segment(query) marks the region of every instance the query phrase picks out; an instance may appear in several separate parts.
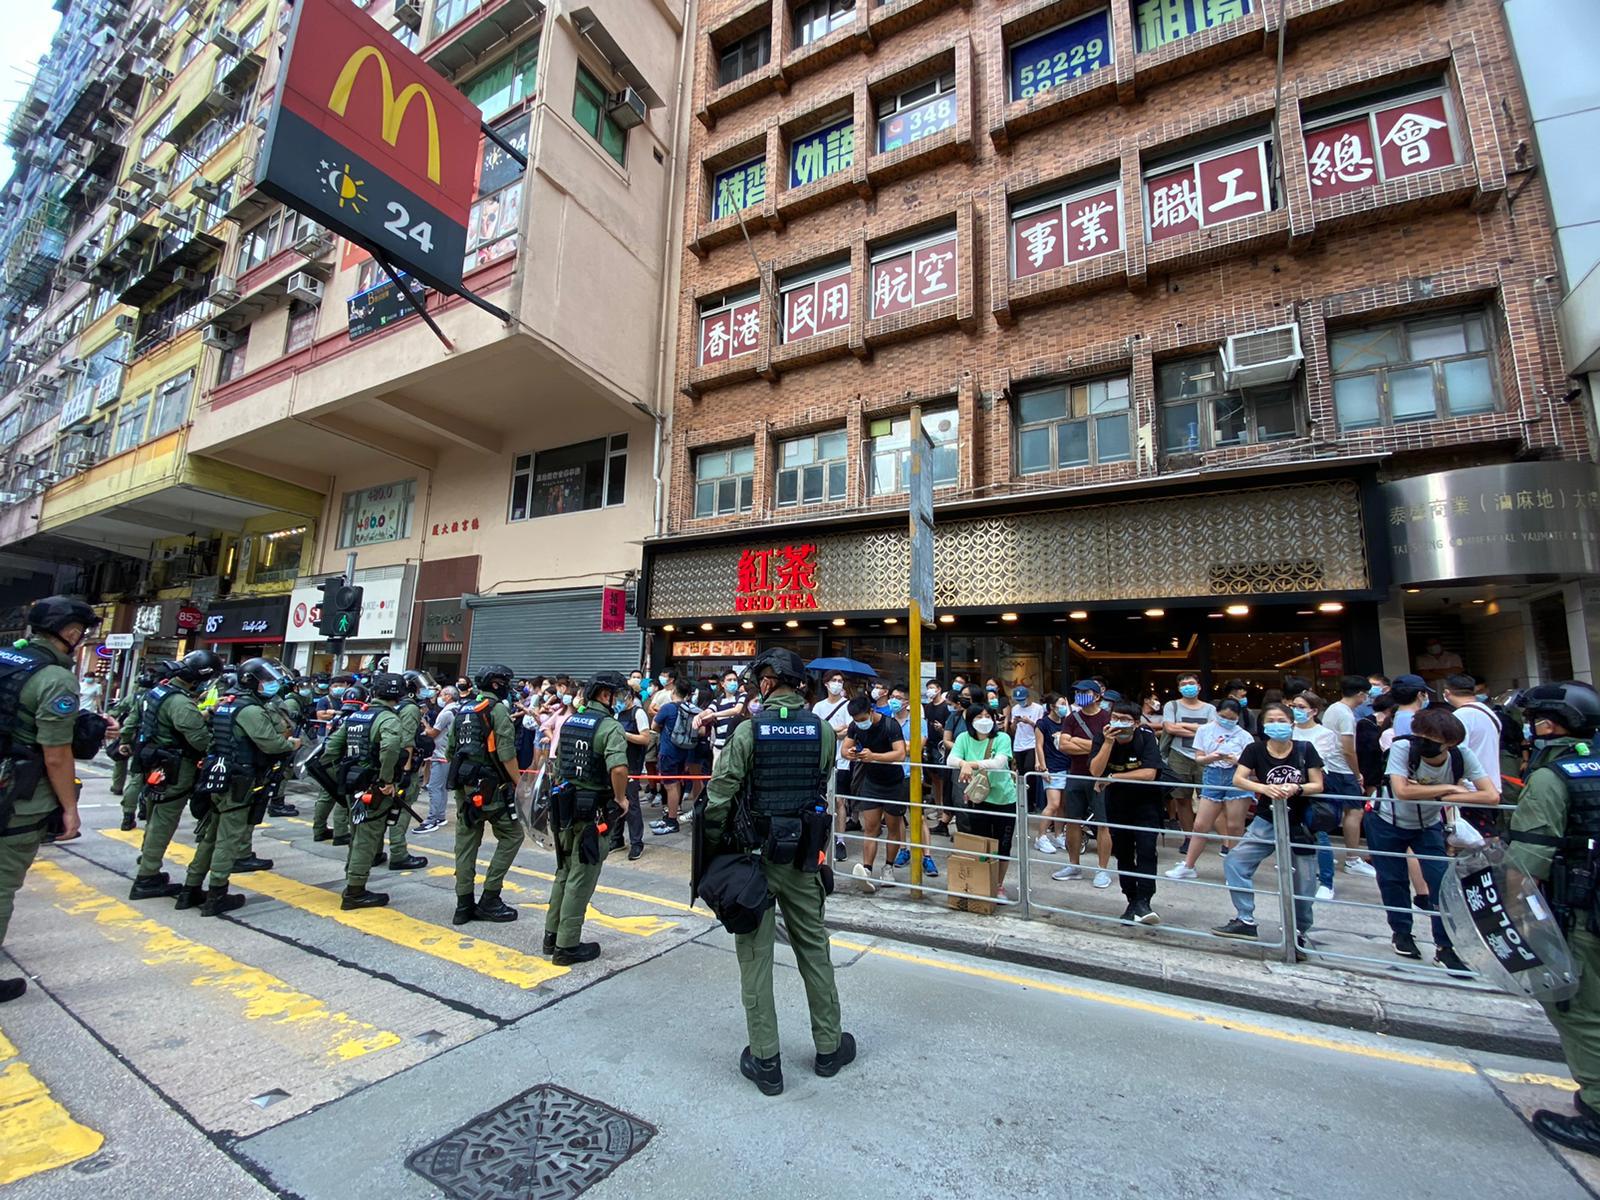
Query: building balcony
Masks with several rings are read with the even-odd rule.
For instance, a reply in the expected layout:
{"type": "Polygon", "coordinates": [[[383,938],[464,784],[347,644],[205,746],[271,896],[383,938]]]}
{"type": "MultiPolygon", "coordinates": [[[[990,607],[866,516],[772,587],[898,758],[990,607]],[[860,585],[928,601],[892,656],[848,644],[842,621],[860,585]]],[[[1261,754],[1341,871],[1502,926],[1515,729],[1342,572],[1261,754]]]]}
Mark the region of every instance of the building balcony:
{"type": "Polygon", "coordinates": [[[437,0],[429,27],[431,39],[421,48],[420,55],[440,72],[452,78],[477,62],[490,51],[505,44],[518,29],[542,16],[545,10],[540,0],[437,0]]]}

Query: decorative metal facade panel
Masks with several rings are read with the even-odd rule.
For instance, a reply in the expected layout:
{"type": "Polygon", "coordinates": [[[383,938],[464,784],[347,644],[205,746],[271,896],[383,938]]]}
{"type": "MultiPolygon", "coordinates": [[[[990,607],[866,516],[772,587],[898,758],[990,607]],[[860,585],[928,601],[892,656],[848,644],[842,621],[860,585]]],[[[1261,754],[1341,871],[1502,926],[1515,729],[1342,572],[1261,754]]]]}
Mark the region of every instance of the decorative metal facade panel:
{"type": "MultiPolygon", "coordinates": [[[[938,608],[995,607],[1359,590],[1371,587],[1358,485],[1340,481],[1146,500],[1048,512],[944,521],[935,528],[935,597],[938,608]]],[[[909,539],[903,523],[888,529],[804,535],[816,548],[818,610],[823,612],[898,611],[908,605],[909,539]]],[[[741,552],[802,536],[779,527],[766,542],[662,551],[653,560],[649,605],[650,620],[732,618],[741,552]]]]}

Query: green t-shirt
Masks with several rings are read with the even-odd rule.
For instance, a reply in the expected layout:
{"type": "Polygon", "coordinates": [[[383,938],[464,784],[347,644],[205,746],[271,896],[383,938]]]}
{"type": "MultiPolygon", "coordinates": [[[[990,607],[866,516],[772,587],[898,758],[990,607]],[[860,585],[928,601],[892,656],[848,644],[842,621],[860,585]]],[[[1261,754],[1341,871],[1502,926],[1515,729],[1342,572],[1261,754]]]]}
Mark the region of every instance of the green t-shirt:
{"type": "MultiPolygon", "coordinates": [[[[995,732],[987,739],[976,738],[970,731],[965,730],[956,737],[951,757],[967,762],[1001,758],[1010,763],[1012,756],[1012,746],[1009,736],[1002,732],[995,732]]],[[[1016,788],[1015,779],[1010,769],[989,769],[990,789],[985,803],[997,807],[1014,807],[1016,802],[1016,788]]]]}

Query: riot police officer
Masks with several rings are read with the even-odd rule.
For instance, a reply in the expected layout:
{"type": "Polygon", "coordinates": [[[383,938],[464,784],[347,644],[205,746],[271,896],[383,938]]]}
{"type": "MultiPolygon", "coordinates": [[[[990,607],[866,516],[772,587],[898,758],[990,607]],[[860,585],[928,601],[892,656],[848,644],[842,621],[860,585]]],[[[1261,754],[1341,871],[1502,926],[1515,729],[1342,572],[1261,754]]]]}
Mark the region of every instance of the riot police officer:
{"type": "MultiPolygon", "coordinates": [[[[281,719],[286,738],[300,739],[312,714],[310,699],[311,692],[310,685],[297,678],[293,670],[271,660],[266,660],[282,673],[282,680],[267,706],[281,719]]],[[[283,787],[288,777],[287,763],[274,776],[268,799],[267,815],[275,817],[291,817],[300,815],[298,807],[283,798],[283,787]]]]}
{"type": "Polygon", "coordinates": [[[222,673],[222,663],[211,649],[193,650],[180,661],[172,677],[149,690],[142,708],[132,768],[140,789],[138,802],[147,814],[144,837],[130,899],[144,899],[176,895],[183,885],[171,884],[162,866],[165,854],[196,784],[199,762],[211,745],[211,733],[195,702],[196,693],[222,673]]]}
{"type": "Polygon", "coordinates": [[[266,784],[273,762],[289,755],[299,742],[287,739],[277,718],[267,704],[285,680],[277,666],[264,658],[251,658],[239,667],[239,687],[220,701],[209,720],[212,739],[201,792],[196,792],[197,817],[196,850],[176,905],[180,910],[198,906],[203,916],[217,916],[244,905],[245,896],[229,893],[228,882],[234,863],[248,846],[252,822],[265,803],[256,799],[266,784]],[[201,884],[209,872],[208,890],[202,891],[201,884]]]}
{"type": "Polygon", "coordinates": [[[405,694],[404,678],[396,674],[379,673],[371,678],[372,701],[347,717],[325,742],[322,758],[325,766],[336,767],[353,828],[346,868],[346,885],[340,907],[347,910],[387,905],[388,894],[368,891],[365,886],[383,840],[385,823],[398,804],[400,768],[405,746],[401,721],[394,706],[405,694]]]}
{"type": "MultiPolygon", "coordinates": [[[[124,729],[136,728],[137,715],[145,695],[159,680],[156,662],[147,662],[137,673],[134,686],[111,707],[110,714],[124,729]]],[[[110,787],[114,793],[123,797],[123,813],[120,827],[124,832],[135,829],[135,810],[137,795],[131,800],[126,795],[129,758],[131,754],[131,737],[126,743],[120,738],[112,750],[113,770],[110,787]]]]}
{"type": "Polygon", "coordinates": [[[501,922],[516,921],[518,913],[500,899],[504,878],[525,835],[514,802],[518,766],[513,723],[506,702],[514,675],[511,668],[497,663],[479,670],[474,679],[478,692],[471,702],[463,703],[447,738],[448,785],[454,789],[457,803],[455,862],[457,907],[452,922],[459,926],[475,919],[501,922]],[[481,898],[474,898],[476,861],[486,824],[493,830],[497,845],[486,874],[481,898]]]}
{"type": "Polygon", "coordinates": [[[1507,860],[1510,865],[1539,880],[1558,920],[1562,923],[1579,976],[1579,991],[1570,1001],[1544,1006],[1560,1037],[1569,1069],[1579,1086],[1573,1114],[1536,1111],[1531,1123],[1542,1136],[1574,1149],[1600,1156],[1600,889],[1595,881],[1600,870],[1600,756],[1590,742],[1600,730],[1600,693],[1586,683],[1566,682],[1531,687],[1521,698],[1525,734],[1532,745],[1525,786],[1512,816],[1507,860]]]}
{"type": "Polygon", "coordinates": [[[625,678],[615,671],[598,674],[586,689],[584,706],[563,722],[556,751],[558,783],[551,800],[551,824],[556,837],[558,867],[550,896],[542,948],[557,966],[592,961],[600,952],[599,943],[580,941],[583,923],[615,830],[619,832],[629,804],[627,746],[622,727],[615,718],[612,705],[627,689],[625,678]]]}
{"type": "MultiPolygon", "coordinates": [[[[73,759],[80,712],[78,683],[72,668],[73,656],[87,631],[100,622],[87,603],[64,596],[52,596],[33,605],[28,612],[29,640],[21,647],[0,647],[0,946],[4,941],[13,909],[13,899],[48,832],[61,841],[79,836],[78,796],[73,759]]],[[[0,1003],[18,998],[26,990],[25,978],[0,980],[0,1003]]]]}
{"type": "MultiPolygon", "coordinates": [[[[404,805],[399,809],[398,818],[390,827],[387,865],[392,870],[418,869],[427,865],[427,857],[410,853],[406,835],[411,823],[410,807],[414,805],[420,786],[421,768],[427,753],[423,748],[423,715],[421,700],[437,691],[431,676],[415,669],[402,672],[406,691],[395,710],[401,718],[405,752],[401,782],[404,805]]],[[[380,855],[377,865],[383,865],[385,859],[380,855]]]]}
{"type": "MultiPolygon", "coordinates": [[[[314,806],[313,827],[313,841],[331,840],[332,846],[349,846],[352,840],[348,809],[342,796],[337,796],[325,788],[314,806]]],[[[338,707],[330,720],[327,737],[324,742],[325,749],[335,732],[353,715],[363,710],[367,700],[366,688],[352,683],[339,688],[338,707]]]]}
{"type": "Polygon", "coordinates": [[[824,879],[832,838],[826,799],[827,780],[835,765],[835,731],[809,710],[801,693],[806,679],[803,663],[791,650],[778,648],[760,654],[747,671],[746,690],[761,695],[760,714],[736,727],[714,769],[702,818],[696,822],[696,838],[704,838],[702,856],[715,849],[758,854],[769,898],[755,931],[735,935],[750,1044],[741,1052],[740,1071],[768,1096],[783,1091],[778,1027],[773,991],[774,901],[782,909],[786,930],[807,994],[816,1053],[814,1071],[829,1078],[856,1057],[855,1039],[840,1027],[840,1011],[824,917],[824,879]]]}

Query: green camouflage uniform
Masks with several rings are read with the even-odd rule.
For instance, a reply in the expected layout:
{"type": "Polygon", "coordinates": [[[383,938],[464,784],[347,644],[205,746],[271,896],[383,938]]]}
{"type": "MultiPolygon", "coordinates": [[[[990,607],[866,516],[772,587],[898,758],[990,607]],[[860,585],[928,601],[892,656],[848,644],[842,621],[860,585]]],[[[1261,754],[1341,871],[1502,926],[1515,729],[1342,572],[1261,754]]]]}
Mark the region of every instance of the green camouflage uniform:
{"type": "MultiPolygon", "coordinates": [[[[378,712],[370,728],[369,753],[377,771],[372,784],[373,803],[364,806],[365,815],[360,824],[355,826],[347,860],[346,879],[347,891],[354,892],[364,889],[375,859],[382,845],[386,817],[396,803],[396,796],[380,794],[378,787],[397,784],[404,746],[401,730],[402,723],[392,704],[384,700],[372,700],[367,707],[378,712]]],[[[347,721],[328,738],[322,753],[323,764],[335,770],[343,757],[347,742],[348,726],[347,721]]],[[[352,806],[360,802],[352,798],[350,802],[352,806]]]]}
{"type": "MultiPolygon", "coordinates": [[[[493,830],[497,845],[485,876],[484,891],[498,893],[525,834],[515,807],[511,789],[499,789],[486,796],[486,804],[477,811],[482,819],[469,820],[470,799],[463,788],[455,789],[457,805],[457,826],[455,844],[456,893],[458,900],[473,897],[477,858],[485,826],[493,830]]],[[[463,719],[470,708],[485,704],[492,742],[486,749],[483,765],[488,765],[487,755],[492,752],[510,781],[518,778],[514,729],[507,705],[490,693],[480,692],[473,700],[462,704],[447,738],[446,759],[453,762],[457,752],[463,719]]]]}
{"type": "MultiPolygon", "coordinates": [[[[557,948],[571,949],[580,943],[583,923],[611,842],[609,833],[598,835],[598,861],[590,865],[580,862],[579,844],[587,827],[574,822],[558,832],[558,867],[551,891],[544,933],[554,936],[557,948]]],[[[627,744],[622,727],[607,708],[589,703],[580,711],[604,713],[604,717],[595,728],[591,752],[608,778],[604,788],[597,788],[584,781],[573,781],[575,788],[595,794],[597,818],[603,815],[615,797],[608,774],[617,767],[627,768],[627,744]]],[[[558,745],[551,748],[552,761],[558,761],[558,745]]]]}
{"type": "MultiPolygon", "coordinates": [[[[183,757],[176,771],[169,771],[162,799],[150,806],[137,871],[141,879],[160,873],[166,851],[177,829],[183,812],[190,799],[197,777],[198,765],[212,742],[209,727],[196,705],[191,684],[175,677],[170,682],[174,692],[166,697],[156,717],[155,744],[165,748],[176,748],[183,757]]],[[[129,786],[137,797],[147,772],[135,766],[130,772],[129,786]]]]}
{"type": "Polygon", "coordinates": [[[252,828],[250,812],[270,768],[269,757],[289,754],[293,747],[284,734],[278,714],[269,706],[259,703],[245,703],[234,716],[234,737],[248,739],[255,747],[257,767],[253,775],[236,774],[230,778],[227,792],[212,797],[210,809],[196,827],[196,853],[187,871],[186,886],[195,889],[208,874],[210,888],[226,888],[235,861],[251,852],[252,828]]]}

